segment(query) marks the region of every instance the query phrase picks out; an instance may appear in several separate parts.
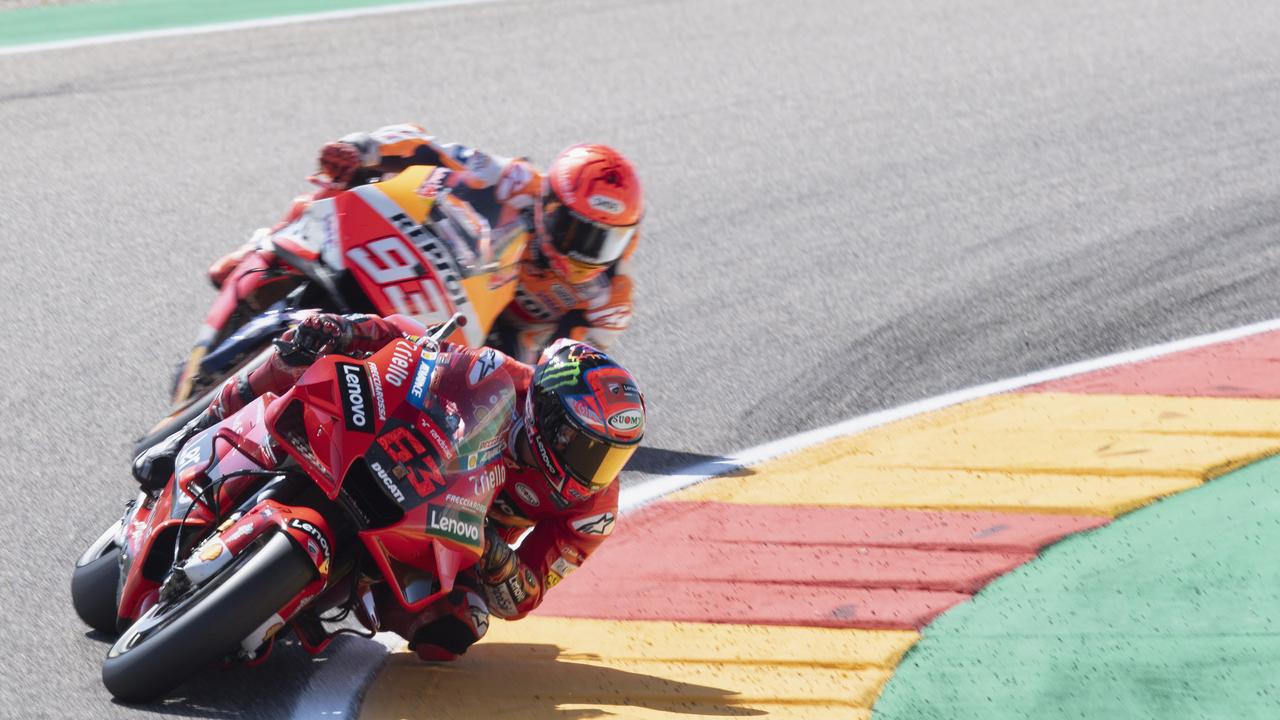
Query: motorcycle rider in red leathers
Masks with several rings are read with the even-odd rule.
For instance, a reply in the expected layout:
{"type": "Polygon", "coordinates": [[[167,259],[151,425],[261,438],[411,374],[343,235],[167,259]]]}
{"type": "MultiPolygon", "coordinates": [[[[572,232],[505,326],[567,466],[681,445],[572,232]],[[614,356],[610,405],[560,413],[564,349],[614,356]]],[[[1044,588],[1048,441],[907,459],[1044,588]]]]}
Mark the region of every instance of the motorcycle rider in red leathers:
{"type": "MultiPolygon", "coordinates": [[[[460,354],[462,363],[484,363],[489,372],[504,372],[514,385],[517,400],[514,420],[503,454],[507,480],[499,489],[486,519],[484,553],[473,573],[460,575],[454,592],[416,616],[407,612],[388,593],[375,592],[383,629],[392,630],[409,640],[410,646],[423,660],[452,660],[486,634],[490,613],[506,620],[520,619],[540,604],[546,591],[580,566],[612,531],[618,508],[618,474],[638,446],[644,430],[644,402],[631,375],[604,354],[586,344],[565,339],[548,347],[536,368],[516,361],[491,348],[476,350],[446,342],[440,352],[460,354]],[[508,545],[528,531],[517,552],[508,545]]],[[[397,339],[424,334],[422,326],[406,317],[322,314],[309,317],[284,335],[266,364],[226,380],[207,412],[135,460],[134,475],[147,491],[162,487],[172,475],[176,455],[188,438],[240,409],[265,392],[284,394],[319,356],[332,352],[361,358],[397,339]]]]}
{"type": "MultiPolygon", "coordinates": [[[[436,204],[444,208],[460,208],[453,221],[436,228],[437,234],[489,232],[496,241],[510,233],[532,233],[520,262],[516,296],[496,323],[488,344],[508,351],[521,362],[534,363],[541,350],[555,337],[574,337],[606,351],[631,322],[633,282],[626,269],[638,242],[643,205],[641,185],[630,162],[614,149],[601,145],[574,145],[558,154],[544,174],[526,160],[505,158],[455,144],[440,144],[417,125],[391,125],[369,133],[353,133],[323,147],[319,156],[321,175],[311,179],[323,188],[314,198],[328,197],[366,179],[392,175],[412,165],[436,165],[449,169],[441,190],[449,199],[436,204]]],[[[249,244],[219,260],[208,270],[211,281],[218,286],[253,247],[249,244]]],[[[306,207],[307,197],[299,200],[279,227],[292,221],[306,207]]],[[[466,241],[444,237],[457,246],[466,241]]]]}

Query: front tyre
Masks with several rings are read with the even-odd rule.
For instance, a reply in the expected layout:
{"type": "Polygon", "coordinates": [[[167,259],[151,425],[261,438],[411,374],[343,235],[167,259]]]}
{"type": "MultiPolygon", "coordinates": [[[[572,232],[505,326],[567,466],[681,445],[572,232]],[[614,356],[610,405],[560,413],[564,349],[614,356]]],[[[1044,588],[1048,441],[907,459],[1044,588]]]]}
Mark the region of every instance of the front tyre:
{"type": "Polygon", "coordinates": [[[303,590],[317,576],[312,560],[285,535],[274,532],[265,543],[246,553],[205,584],[173,602],[161,602],[146,612],[120,636],[102,665],[103,683],[115,698],[125,702],[145,702],[159,698],[207,665],[235,651],[242,641],[303,590]]]}
{"type": "Polygon", "coordinates": [[[120,563],[121,549],[117,542],[122,528],[122,521],[118,521],[104,532],[78,559],[71,578],[71,596],[75,612],[85,624],[100,632],[113,635],[116,630],[117,610],[117,594],[120,578],[120,563]]]}

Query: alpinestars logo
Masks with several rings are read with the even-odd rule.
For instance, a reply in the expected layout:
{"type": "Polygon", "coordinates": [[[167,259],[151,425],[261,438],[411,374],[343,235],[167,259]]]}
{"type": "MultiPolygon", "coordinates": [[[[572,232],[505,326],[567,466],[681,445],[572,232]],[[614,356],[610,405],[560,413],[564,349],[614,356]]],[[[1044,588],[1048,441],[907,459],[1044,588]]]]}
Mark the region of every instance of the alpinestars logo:
{"type": "Polygon", "coordinates": [[[348,363],[336,363],[342,382],[343,409],[346,429],[350,431],[371,432],[372,428],[368,403],[371,396],[369,385],[362,366],[348,363]]]}
{"type": "Polygon", "coordinates": [[[614,525],[615,517],[613,513],[607,512],[598,515],[587,517],[573,524],[574,529],[581,534],[586,534],[606,536],[611,533],[614,525]]]}

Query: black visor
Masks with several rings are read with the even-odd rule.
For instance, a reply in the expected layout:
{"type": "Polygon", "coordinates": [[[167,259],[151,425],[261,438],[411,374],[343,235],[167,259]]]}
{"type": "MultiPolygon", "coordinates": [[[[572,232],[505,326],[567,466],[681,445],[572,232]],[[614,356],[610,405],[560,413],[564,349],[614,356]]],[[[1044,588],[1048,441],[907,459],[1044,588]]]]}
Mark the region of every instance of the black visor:
{"type": "Polygon", "coordinates": [[[606,265],[620,258],[635,232],[636,226],[612,226],[594,222],[582,217],[564,205],[557,202],[548,204],[549,211],[544,215],[544,227],[556,250],[574,260],[593,265],[606,265]]]}

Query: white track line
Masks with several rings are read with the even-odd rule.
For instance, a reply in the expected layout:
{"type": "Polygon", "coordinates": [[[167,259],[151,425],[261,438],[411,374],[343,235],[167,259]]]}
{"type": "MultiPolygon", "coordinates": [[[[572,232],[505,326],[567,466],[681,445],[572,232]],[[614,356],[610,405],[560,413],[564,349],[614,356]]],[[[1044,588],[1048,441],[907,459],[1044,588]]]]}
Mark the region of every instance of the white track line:
{"type": "Polygon", "coordinates": [[[491,2],[495,0],[424,0],[415,2],[317,12],[168,28],[109,34],[64,40],[5,47],[0,47],[0,56],[21,54],[159,38],[235,31],[359,17],[397,13],[461,5],[491,2]]]}
{"type": "MultiPolygon", "coordinates": [[[[888,423],[977,399],[1049,381],[1233,340],[1280,329],[1280,318],[1125,352],[972,387],[849,419],[845,421],[750,448],[716,461],[701,463],[621,490],[620,507],[625,510],[633,509],[665,495],[720,475],[839,437],[855,434],[888,423]]],[[[354,714],[357,698],[385,656],[381,647],[367,643],[357,652],[336,653],[310,679],[291,716],[295,720],[330,720],[354,714]]],[[[399,638],[384,633],[377,638],[386,647],[394,648],[404,644],[399,638]]]]}

